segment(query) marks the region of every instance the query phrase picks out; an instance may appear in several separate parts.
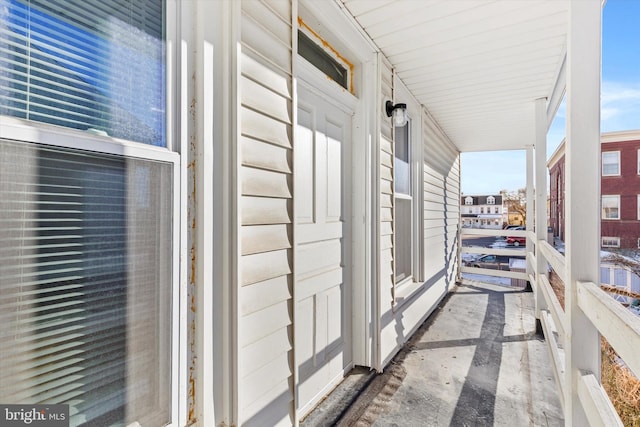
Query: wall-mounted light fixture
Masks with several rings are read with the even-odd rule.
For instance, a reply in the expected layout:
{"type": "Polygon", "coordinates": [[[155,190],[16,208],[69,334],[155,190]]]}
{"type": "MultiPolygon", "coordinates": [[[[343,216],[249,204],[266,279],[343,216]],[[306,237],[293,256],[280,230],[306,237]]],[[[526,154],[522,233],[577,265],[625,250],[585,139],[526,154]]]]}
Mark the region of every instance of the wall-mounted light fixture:
{"type": "Polygon", "coordinates": [[[395,127],[402,127],[406,125],[408,121],[407,107],[405,103],[399,103],[394,105],[392,101],[388,100],[385,105],[386,109],[386,113],[388,117],[393,117],[393,123],[395,127]]]}

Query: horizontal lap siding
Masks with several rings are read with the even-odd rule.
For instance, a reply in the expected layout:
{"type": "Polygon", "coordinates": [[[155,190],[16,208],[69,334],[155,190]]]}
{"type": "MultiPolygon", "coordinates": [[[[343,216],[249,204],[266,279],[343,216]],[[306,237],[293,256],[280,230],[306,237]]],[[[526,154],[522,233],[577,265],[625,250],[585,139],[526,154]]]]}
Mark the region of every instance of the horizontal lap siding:
{"type": "Polygon", "coordinates": [[[291,73],[292,19],[290,2],[250,0],[242,2],[240,71],[239,88],[241,104],[239,113],[240,127],[239,147],[241,166],[238,172],[241,192],[240,208],[241,212],[240,246],[241,250],[240,273],[238,347],[238,416],[240,425],[289,425],[293,424],[292,359],[292,225],[293,212],[292,193],[292,80],[291,73]]]}
{"type": "Polygon", "coordinates": [[[435,123],[431,116],[425,112],[423,116],[424,160],[424,241],[425,249],[424,253],[425,279],[428,281],[441,272],[444,266],[446,273],[444,279],[448,284],[454,281],[457,274],[457,233],[460,213],[459,204],[460,175],[459,170],[459,154],[453,147],[446,136],[435,123]]]}
{"type": "MultiPolygon", "coordinates": [[[[457,275],[457,243],[459,216],[459,190],[460,186],[459,169],[459,155],[448,139],[425,110],[423,114],[422,139],[424,153],[422,166],[423,190],[422,204],[423,208],[423,251],[424,281],[421,286],[409,300],[400,299],[393,305],[393,295],[389,296],[385,293],[388,287],[393,288],[393,276],[389,277],[389,283],[382,282],[381,355],[383,366],[387,363],[433,310],[455,283],[457,275]]],[[[392,245],[391,233],[387,240],[384,231],[381,242],[381,266],[393,265],[393,260],[388,254],[393,254],[392,245]]],[[[393,233],[382,221],[380,226],[388,232],[393,233]]],[[[397,292],[402,293],[403,289],[401,285],[397,292]]],[[[385,201],[383,192],[382,206],[385,201]]],[[[381,215],[385,215],[383,207],[381,215]]]]}
{"type": "Polygon", "coordinates": [[[380,244],[379,248],[380,254],[379,260],[381,306],[383,313],[391,308],[393,301],[394,273],[393,220],[394,216],[393,169],[394,164],[393,141],[393,130],[390,118],[385,115],[384,103],[388,100],[393,100],[393,73],[390,63],[383,57],[381,63],[381,99],[383,100],[380,112],[380,151],[379,155],[380,161],[380,203],[379,220],[380,244]]]}

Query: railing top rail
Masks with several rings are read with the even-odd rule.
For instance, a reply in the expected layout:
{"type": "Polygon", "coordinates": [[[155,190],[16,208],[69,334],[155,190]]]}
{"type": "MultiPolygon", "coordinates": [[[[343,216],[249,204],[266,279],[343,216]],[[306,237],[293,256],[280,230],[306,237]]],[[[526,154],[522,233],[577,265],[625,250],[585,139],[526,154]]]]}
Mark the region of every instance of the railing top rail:
{"type": "Polygon", "coordinates": [[[563,282],[566,281],[566,268],[565,259],[563,255],[547,242],[543,240],[541,240],[539,245],[540,251],[544,257],[549,263],[563,282]]]}
{"type": "Polygon", "coordinates": [[[607,294],[595,284],[591,282],[577,282],[578,305],[593,324],[612,346],[617,353],[636,376],[640,376],[640,355],[637,351],[640,347],[640,317],[634,315],[607,294]]]}
{"type": "Polygon", "coordinates": [[[582,372],[578,385],[578,394],[591,425],[614,427],[616,426],[623,427],[623,424],[620,418],[602,386],[594,375],[588,372],[582,372]]]}
{"type": "Polygon", "coordinates": [[[487,229],[465,228],[461,228],[461,235],[469,235],[492,236],[504,236],[527,237],[527,230],[519,230],[487,229]]]}
{"type": "Polygon", "coordinates": [[[524,249],[502,248],[490,248],[479,246],[464,246],[460,248],[462,253],[482,254],[503,256],[524,257],[526,253],[524,249]]]}

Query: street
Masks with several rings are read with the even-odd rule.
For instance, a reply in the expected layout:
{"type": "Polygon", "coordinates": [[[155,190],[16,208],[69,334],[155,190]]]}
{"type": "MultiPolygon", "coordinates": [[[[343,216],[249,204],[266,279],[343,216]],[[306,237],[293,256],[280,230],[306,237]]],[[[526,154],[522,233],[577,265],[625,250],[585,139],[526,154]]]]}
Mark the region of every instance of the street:
{"type": "MultiPolygon", "coordinates": [[[[488,236],[477,236],[462,236],[462,247],[475,247],[498,248],[502,248],[519,249],[523,251],[523,259],[525,246],[515,247],[512,245],[507,245],[504,237],[488,236]]],[[[517,256],[497,256],[498,263],[508,263],[510,258],[522,258],[517,256]]]]}

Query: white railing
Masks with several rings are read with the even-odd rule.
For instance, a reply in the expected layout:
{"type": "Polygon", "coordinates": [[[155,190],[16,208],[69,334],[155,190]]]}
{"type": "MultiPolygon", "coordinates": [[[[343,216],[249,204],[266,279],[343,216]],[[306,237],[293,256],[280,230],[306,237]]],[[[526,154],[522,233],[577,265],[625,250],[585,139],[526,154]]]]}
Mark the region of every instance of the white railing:
{"type": "MultiPolygon", "coordinates": [[[[526,253],[522,249],[473,247],[461,246],[461,253],[490,254],[501,256],[512,256],[526,259],[528,273],[463,266],[461,272],[529,280],[536,292],[541,294],[544,302],[538,309],[537,316],[540,320],[552,362],[552,370],[557,384],[562,405],[566,408],[565,393],[572,386],[566,383],[567,379],[566,372],[572,372],[571,360],[565,357],[564,348],[570,344],[572,328],[586,325],[572,325],[550,283],[547,272],[536,274],[537,257],[542,257],[546,264],[551,267],[566,286],[567,276],[564,256],[545,240],[537,241],[533,231],[492,230],[487,229],[462,229],[461,236],[508,236],[527,237],[530,244],[526,253]]],[[[577,305],[584,312],[590,324],[586,327],[595,328],[611,345],[624,362],[637,377],[640,373],[640,323],[640,318],[631,313],[594,283],[588,282],[577,282],[577,305]]],[[[600,383],[599,373],[585,372],[581,371],[575,392],[582,407],[592,426],[619,426],[623,425],[608,396],[600,383]]],[[[592,350],[599,352],[600,348],[592,350]]]]}
{"type": "MultiPolygon", "coordinates": [[[[637,377],[640,372],[640,354],[637,350],[640,346],[640,318],[632,314],[595,284],[590,282],[576,282],[578,307],[584,312],[590,323],[589,327],[595,328],[611,345],[616,352],[637,377]]],[[[570,320],[563,310],[546,274],[533,274],[529,276],[537,291],[543,295],[546,306],[540,309],[538,313],[552,360],[552,366],[563,406],[565,406],[565,392],[567,388],[565,372],[574,368],[567,365],[572,362],[564,357],[564,348],[571,339],[571,330],[578,325],[571,325],[570,320]]],[[[623,425],[600,381],[596,374],[589,372],[581,372],[576,392],[582,407],[592,426],[619,426],[623,425]]],[[[567,287],[571,285],[566,283],[567,279],[564,256],[544,240],[536,242],[538,256],[542,256],[567,287]]],[[[600,352],[600,348],[592,350],[600,352]]]]}

